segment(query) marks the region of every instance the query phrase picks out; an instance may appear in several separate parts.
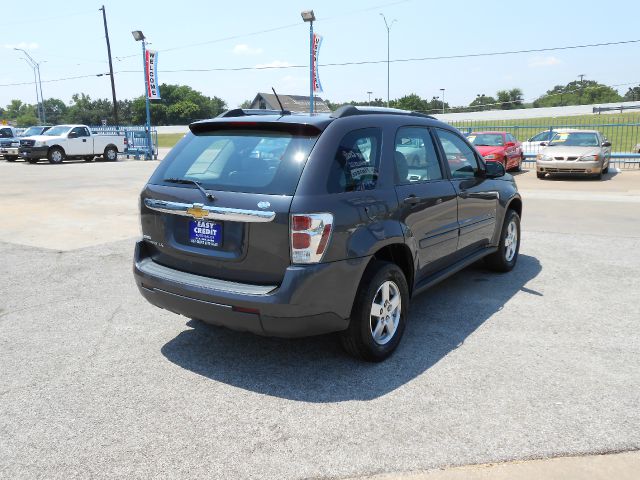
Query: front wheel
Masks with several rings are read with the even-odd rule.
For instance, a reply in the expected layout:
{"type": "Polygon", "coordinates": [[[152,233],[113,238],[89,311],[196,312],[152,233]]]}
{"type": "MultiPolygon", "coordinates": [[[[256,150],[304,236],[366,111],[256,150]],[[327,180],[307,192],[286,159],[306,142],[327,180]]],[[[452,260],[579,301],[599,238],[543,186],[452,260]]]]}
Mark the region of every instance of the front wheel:
{"type": "Polygon", "coordinates": [[[545,173],[543,172],[537,172],[536,174],[538,179],[544,179],[545,177],[545,173]]]}
{"type": "Polygon", "coordinates": [[[506,214],[504,222],[502,227],[500,241],[497,252],[485,257],[485,263],[492,270],[500,272],[507,272],[513,269],[516,263],[519,252],[520,240],[520,216],[513,210],[509,209],[506,214]]]}
{"type": "Polygon", "coordinates": [[[367,268],[356,295],[348,329],[341,333],[341,339],[345,350],[353,356],[370,362],[379,362],[390,356],[397,347],[399,343],[405,328],[409,304],[409,292],[407,282],[404,274],[398,266],[392,263],[376,261],[367,268]]]}
{"type": "Polygon", "coordinates": [[[47,157],[50,163],[53,164],[58,164],[62,163],[65,157],[64,151],[60,148],[58,147],[54,147],[49,150],[47,157]]]}
{"type": "Polygon", "coordinates": [[[118,152],[116,148],[114,147],[106,147],[104,153],[104,159],[108,161],[116,161],[117,159],[118,152]]]}

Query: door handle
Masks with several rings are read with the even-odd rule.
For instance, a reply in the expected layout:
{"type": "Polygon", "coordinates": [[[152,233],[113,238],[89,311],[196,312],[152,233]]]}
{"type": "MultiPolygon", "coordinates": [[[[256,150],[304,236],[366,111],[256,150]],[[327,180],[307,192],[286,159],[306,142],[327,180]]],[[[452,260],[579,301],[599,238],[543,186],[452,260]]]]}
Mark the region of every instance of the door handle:
{"type": "Polygon", "coordinates": [[[410,195],[402,201],[406,204],[411,205],[419,204],[420,200],[416,195],[412,194],[413,195],[410,195]]]}

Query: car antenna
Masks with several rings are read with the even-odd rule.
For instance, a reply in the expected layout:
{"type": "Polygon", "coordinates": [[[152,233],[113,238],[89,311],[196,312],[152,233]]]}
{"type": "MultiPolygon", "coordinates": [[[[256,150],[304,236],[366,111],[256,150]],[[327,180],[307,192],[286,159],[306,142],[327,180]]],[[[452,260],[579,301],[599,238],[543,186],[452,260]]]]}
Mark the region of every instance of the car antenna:
{"type": "Polygon", "coordinates": [[[281,110],[282,115],[284,115],[288,113],[289,112],[285,111],[281,102],[278,95],[273,87],[272,86],[272,90],[277,100],[281,110]]]}

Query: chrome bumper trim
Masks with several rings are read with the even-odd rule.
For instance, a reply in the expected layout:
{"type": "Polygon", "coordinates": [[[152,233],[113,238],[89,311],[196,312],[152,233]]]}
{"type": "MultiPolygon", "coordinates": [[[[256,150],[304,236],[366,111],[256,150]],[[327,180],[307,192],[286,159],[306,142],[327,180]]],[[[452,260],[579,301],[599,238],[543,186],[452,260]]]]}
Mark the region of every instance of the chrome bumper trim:
{"type": "Polygon", "coordinates": [[[274,220],[275,216],[275,212],[270,211],[252,210],[207,206],[200,204],[190,204],[166,201],[148,198],[144,200],[146,208],[161,212],[197,218],[189,210],[198,209],[198,211],[206,211],[207,213],[203,215],[198,215],[197,219],[204,219],[254,223],[259,222],[270,222],[274,220]]]}

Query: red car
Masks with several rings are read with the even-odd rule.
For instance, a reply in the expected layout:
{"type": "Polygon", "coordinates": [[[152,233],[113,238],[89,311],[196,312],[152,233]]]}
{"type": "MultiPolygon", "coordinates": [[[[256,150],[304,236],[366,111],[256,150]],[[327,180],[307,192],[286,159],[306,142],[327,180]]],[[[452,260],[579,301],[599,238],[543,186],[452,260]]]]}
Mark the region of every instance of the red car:
{"type": "Polygon", "coordinates": [[[473,132],[466,137],[476,148],[486,161],[491,162],[501,162],[507,171],[511,170],[520,171],[524,157],[521,144],[512,134],[502,131],[485,131],[483,132],[473,132]]]}

